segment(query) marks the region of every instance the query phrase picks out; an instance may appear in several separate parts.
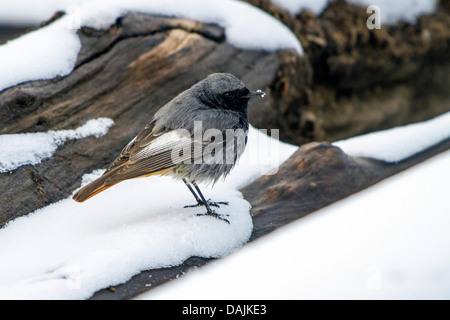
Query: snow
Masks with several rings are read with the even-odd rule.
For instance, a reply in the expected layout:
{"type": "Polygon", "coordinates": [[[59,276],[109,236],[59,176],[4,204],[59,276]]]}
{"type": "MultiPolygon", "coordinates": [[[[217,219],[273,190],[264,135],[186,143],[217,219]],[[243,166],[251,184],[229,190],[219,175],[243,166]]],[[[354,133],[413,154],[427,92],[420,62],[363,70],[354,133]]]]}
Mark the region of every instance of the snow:
{"type": "Polygon", "coordinates": [[[302,10],[307,9],[313,12],[318,15],[323,11],[328,4],[329,0],[271,0],[276,5],[289,11],[292,15],[296,15],[302,11],[302,10]]]}
{"type": "Polygon", "coordinates": [[[38,25],[44,21],[48,20],[58,11],[70,11],[80,5],[88,1],[94,1],[92,0],[42,0],[38,1],[34,0],[16,0],[12,1],[0,1],[0,23],[6,25],[38,25]]]}
{"type": "MultiPolygon", "coordinates": [[[[90,1],[73,1],[74,5],[68,7],[67,14],[58,20],[45,27],[8,42],[0,46],[0,60],[5,62],[0,67],[0,90],[4,89],[25,81],[53,78],[57,76],[66,76],[72,71],[82,45],[76,33],[79,27],[84,26],[100,29],[106,28],[114,22],[119,17],[130,11],[192,19],[207,23],[215,23],[225,28],[226,39],[231,45],[244,49],[273,51],[281,49],[294,49],[299,54],[303,54],[301,44],[294,34],[284,25],[276,19],[263,11],[249,4],[240,1],[230,0],[164,0],[156,1],[134,0],[94,0],[90,1]]],[[[53,7],[54,11],[72,3],[67,1],[58,4],[54,1],[40,2],[21,1],[10,3],[2,8],[4,4],[0,6],[0,13],[4,8],[3,18],[10,12],[22,12],[23,8],[31,12],[37,7],[43,8],[36,10],[37,16],[46,17],[53,7]]]]}
{"type": "MultiPolygon", "coordinates": [[[[79,27],[84,26],[100,29],[108,27],[119,17],[130,11],[135,11],[150,14],[187,18],[207,23],[215,23],[224,27],[227,41],[232,45],[244,49],[273,51],[281,49],[294,49],[299,55],[303,54],[302,46],[296,36],[283,24],[265,12],[247,3],[234,0],[164,0],[155,1],[135,0],[69,0],[62,1],[50,0],[42,1],[19,0],[12,2],[0,2],[0,22],[13,24],[36,23],[49,19],[53,13],[59,10],[65,10],[67,15],[47,26],[10,41],[0,46],[0,61],[8,61],[0,66],[0,90],[27,81],[46,79],[68,75],[73,69],[81,47],[80,41],[76,33],[79,27]]],[[[376,2],[367,0],[349,0],[353,3],[366,6],[375,4],[380,7],[382,24],[392,24],[400,20],[414,22],[419,15],[436,12],[437,2],[432,0],[404,0],[400,1],[380,0],[376,2]]],[[[319,14],[327,4],[327,1],[297,0],[273,0],[279,5],[295,14],[304,8],[308,8],[319,14]]]]}
{"type": "MultiPolygon", "coordinates": [[[[184,279],[150,292],[150,298],[274,298],[418,298],[449,298],[449,204],[446,198],[449,188],[449,151],[358,194],[287,226],[184,279]]],[[[235,251],[248,241],[252,231],[251,207],[238,190],[263,174],[274,174],[279,166],[298,149],[294,146],[281,143],[251,128],[248,145],[242,159],[226,180],[211,187],[200,186],[206,197],[218,201],[227,201],[231,204],[215,210],[226,215],[231,224],[209,217],[198,217],[204,208],[182,208],[195,201],[183,183],[167,177],[152,177],[122,182],[82,204],[67,198],[10,222],[0,230],[0,299],[86,299],[99,289],[124,282],[142,270],[178,265],[190,256],[223,257],[235,251]]],[[[244,49],[276,50],[293,47],[300,55],[303,50],[295,35],[273,17],[246,3],[231,0],[163,1],[116,0],[68,1],[21,1],[7,4],[0,18],[11,12],[34,11],[46,20],[54,8],[74,4],[64,17],[45,27],[0,46],[0,60],[9,62],[0,66],[0,90],[24,81],[65,76],[72,71],[80,49],[77,28],[82,25],[103,29],[128,11],[183,17],[224,26],[228,43],[244,49]]],[[[334,143],[351,155],[368,156],[394,163],[449,138],[449,113],[429,121],[334,143]]],[[[113,123],[110,119],[94,119],[78,129],[0,136],[0,166],[3,173],[26,164],[35,164],[48,157],[66,140],[103,135],[113,123]]],[[[406,19],[435,10],[435,2],[404,0],[396,4],[380,2],[383,22],[400,17],[406,19]]],[[[83,176],[83,185],[99,176],[102,169],[83,176]]]]}
{"type": "MultiPolygon", "coordinates": [[[[435,12],[437,7],[437,0],[398,0],[394,1],[390,0],[348,0],[349,3],[367,7],[373,5],[380,7],[381,21],[381,25],[386,24],[391,25],[403,20],[411,23],[415,23],[418,17],[424,14],[431,14],[435,12]]],[[[288,10],[291,14],[296,15],[306,8],[312,11],[319,16],[329,3],[329,0],[272,0],[272,2],[282,8],[288,10]]]]}
{"type": "MultiPolygon", "coordinates": [[[[249,205],[238,190],[263,174],[274,174],[277,168],[296,151],[297,147],[280,142],[276,139],[278,132],[273,130],[270,137],[251,127],[248,145],[240,162],[227,179],[211,187],[201,186],[206,197],[218,201],[227,201],[231,204],[215,210],[227,217],[231,224],[209,217],[197,216],[204,208],[182,208],[196,201],[183,184],[168,177],[151,177],[123,182],[80,204],[68,198],[11,221],[0,230],[0,299],[86,299],[99,289],[122,283],[143,270],[178,265],[191,256],[218,257],[230,256],[184,279],[151,292],[143,298],[248,298],[448,298],[450,253],[448,249],[450,208],[445,196],[449,189],[449,151],[360,193],[291,224],[235,252],[248,241],[253,228],[249,205]],[[295,276],[278,277],[279,274],[291,275],[294,269],[295,276]]],[[[385,139],[396,149],[406,148],[403,136],[415,136],[419,125],[424,136],[434,136],[433,132],[447,130],[445,115],[432,120],[386,131],[385,139]],[[395,134],[400,129],[404,134],[395,134]]],[[[60,141],[77,136],[78,129],[59,132],[60,141]]],[[[83,176],[83,186],[102,174],[102,169],[83,176]]],[[[370,146],[380,153],[370,134],[357,139],[370,139],[358,146],[370,146]]],[[[418,143],[417,139],[409,139],[407,145],[418,143]]],[[[427,149],[429,142],[420,146],[427,149]]]]}
{"type": "Polygon", "coordinates": [[[0,60],[4,62],[0,66],[0,90],[1,90],[25,81],[43,79],[49,79],[59,76],[64,76],[68,74],[73,70],[81,45],[79,38],[73,30],[66,28],[67,18],[63,18],[51,24],[36,31],[31,32],[0,46],[0,60]]]}
{"type": "MultiPolygon", "coordinates": [[[[38,1],[32,0],[16,0],[12,3],[6,1],[0,2],[0,22],[12,25],[21,25],[38,24],[50,18],[57,11],[65,11],[71,13],[80,11],[78,9],[88,2],[95,2],[95,0],[42,0],[38,1]]],[[[381,8],[382,21],[388,23],[394,23],[401,19],[411,22],[415,21],[419,15],[432,13],[436,10],[437,4],[437,0],[399,0],[395,1],[387,0],[348,0],[348,2],[364,6],[377,5],[381,8]]],[[[274,4],[287,10],[292,14],[296,15],[306,8],[319,15],[328,4],[330,0],[271,0],[274,4]]],[[[170,10],[182,11],[186,6],[175,4],[170,10]]],[[[200,1],[199,7],[208,1],[200,1]]],[[[171,1],[166,1],[170,7],[171,1]]],[[[163,2],[161,1],[152,1],[155,2],[163,2]]],[[[208,2],[216,2],[212,0],[208,2]]],[[[193,7],[197,6],[194,3],[193,7]]]]}
{"type": "MultiPolygon", "coordinates": [[[[86,299],[99,289],[124,282],[142,270],[178,265],[191,256],[210,257],[220,257],[232,252],[248,241],[252,231],[252,220],[250,214],[250,205],[238,190],[263,174],[274,174],[266,170],[276,168],[296,151],[297,147],[280,142],[251,127],[247,148],[240,163],[224,182],[217,182],[214,188],[200,186],[206,197],[218,201],[228,201],[230,205],[215,209],[218,214],[225,214],[230,224],[211,217],[197,216],[205,211],[202,207],[184,209],[184,205],[196,203],[194,199],[183,183],[168,177],[151,177],[123,182],[81,204],[68,198],[35,211],[27,216],[16,219],[0,230],[0,253],[2,260],[0,267],[0,299],[86,299]]],[[[102,170],[97,170],[84,176],[82,183],[86,184],[102,174],[102,170]]]]}
{"type": "Polygon", "coordinates": [[[332,144],[338,147],[351,156],[368,157],[388,162],[397,162],[407,158],[419,152],[450,138],[450,111],[430,120],[394,128],[387,130],[375,132],[335,142],[332,144]]]}
{"type": "Polygon", "coordinates": [[[295,146],[279,141],[279,132],[277,129],[269,130],[262,129],[258,130],[250,126],[248,137],[249,144],[251,143],[251,147],[247,146],[237,165],[223,183],[224,186],[238,190],[241,189],[263,175],[273,175],[277,173],[279,166],[291,156],[298,148],[295,146]],[[272,139],[267,139],[268,134],[272,139]]]}
{"type": "Polygon", "coordinates": [[[39,163],[44,159],[51,157],[58,147],[68,140],[81,139],[90,136],[99,137],[105,135],[114,123],[110,118],[98,118],[90,120],[84,125],[76,129],[51,131],[34,133],[6,134],[0,135],[0,173],[14,170],[23,165],[34,165],[39,163]]]}
{"type": "MultiPolygon", "coordinates": [[[[139,11],[147,13],[170,16],[187,18],[207,23],[215,23],[225,28],[226,39],[231,44],[240,48],[252,50],[261,50],[274,51],[280,49],[292,49],[296,50],[298,54],[303,54],[301,44],[294,34],[283,24],[270,15],[259,9],[245,2],[232,0],[173,0],[169,1],[165,0],[148,2],[149,1],[114,1],[114,4],[126,11],[139,11]]],[[[106,1],[110,7],[111,1],[106,1]]]]}
{"type": "Polygon", "coordinates": [[[424,14],[433,14],[436,10],[438,5],[437,0],[402,0],[398,1],[384,0],[347,0],[351,3],[363,6],[377,5],[380,9],[381,21],[381,27],[384,24],[392,25],[402,20],[411,23],[415,23],[420,16],[424,14]]]}
{"type": "Polygon", "coordinates": [[[181,278],[154,289],[138,297],[138,299],[249,299],[253,300],[266,299],[450,299],[450,222],[448,194],[450,187],[450,150],[361,192],[305,217],[249,244],[225,258],[211,263],[194,272],[188,273],[181,278]]]}
{"type": "MultiPolygon", "coordinates": [[[[273,130],[270,137],[251,127],[248,145],[240,162],[224,182],[219,182],[213,187],[200,186],[206,197],[218,201],[227,201],[231,204],[215,210],[220,214],[225,214],[231,224],[209,217],[197,216],[204,208],[182,208],[187,204],[193,204],[195,200],[183,184],[168,177],[151,177],[123,182],[80,204],[68,198],[11,221],[0,230],[0,299],[86,299],[99,289],[122,283],[143,270],[178,265],[191,256],[225,258],[160,289],[153,290],[142,298],[208,298],[258,299],[286,298],[448,298],[450,254],[448,248],[450,220],[448,214],[450,207],[446,199],[450,178],[448,169],[450,151],[382,182],[371,188],[310,215],[242,248],[249,238],[253,228],[249,205],[238,190],[263,174],[274,174],[277,168],[296,151],[297,147],[277,141],[278,132],[273,130]]],[[[427,127],[421,133],[429,137],[433,132],[446,129],[441,120],[445,115],[432,120],[396,129],[383,137],[392,144],[396,141],[398,150],[405,147],[402,135],[391,133],[403,129],[411,137],[418,126],[427,127]]],[[[83,176],[83,186],[102,174],[102,169],[83,176]]],[[[75,133],[68,130],[60,138],[74,137],[75,133]]],[[[377,147],[373,142],[358,145],[377,147]]]]}

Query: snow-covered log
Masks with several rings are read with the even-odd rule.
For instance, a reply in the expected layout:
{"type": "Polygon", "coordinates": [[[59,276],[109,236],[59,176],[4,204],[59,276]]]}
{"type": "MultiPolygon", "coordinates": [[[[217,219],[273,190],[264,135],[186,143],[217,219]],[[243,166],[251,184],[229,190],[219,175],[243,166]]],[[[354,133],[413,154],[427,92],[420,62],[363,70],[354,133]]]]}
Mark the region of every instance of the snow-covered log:
{"type": "MultiPolygon", "coordinates": [[[[243,189],[242,193],[252,206],[253,229],[251,241],[306,215],[362,190],[390,176],[394,175],[438,154],[450,149],[450,138],[445,140],[401,161],[393,163],[367,158],[353,157],[346,154],[338,147],[327,143],[310,143],[303,146],[282,165],[276,175],[264,175],[243,189]]],[[[142,272],[131,279],[125,284],[99,291],[94,295],[92,299],[128,299],[157,286],[179,277],[186,273],[211,261],[211,259],[191,257],[182,264],[174,267],[156,269],[142,272]]]]}
{"type": "MultiPolygon", "coordinates": [[[[294,75],[286,75],[281,66],[301,59],[294,51],[269,52],[239,49],[225,41],[224,30],[216,25],[198,23],[191,20],[159,17],[135,13],[129,13],[104,31],[84,27],[78,32],[81,42],[81,48],[72,71],[67,76],[22,83],[3,90],[0,94],[0,133],[5,134],[34,132],[63,131],[67,129],[81,127],[90,120],[100,117],[112,119],[114,123],[107,134],[100,139],[93,137],[71,140],[59,145],[53,156],[37,161],[30,162],[36,166],[18,166],[14,170],[10,167],[3,168],[0,178],[1,195],[0,226],[12,219],[70,195],[79,186],[82,174],[107,165],[120,151],[151,119],[156,110],[182,91],[214,72],[229,72],[241,78],[249,87],[274,92],[268,87],[275,84],[279,75],[294,79],[294,75]]],[[[273,96],[250,106],[250,113],[259,113],[260,108],[268,108],[275,98],[274,93],[273,96]]],[[[44,64],[35,68],[47,68],[44,64]]],[[[17,73],[27,71],[17,69],[17,73]]]]}
{"type": "MultiPolygon", "coordinates": [[[[71,15],[57,15],[53,21],[6,44],[0,54],[1,59],[18,65],[0,65],[0,143],[7,147],[0,151],[0,227],[14,219],[69,197],[80,185],[83,175],[107,166],[127,143],[146,125],[157,110],[176,95],[212,72],[230,72],[240,78],[252,89],[261,89],[269,93],[265,100],[253,102],[249,107],[250,123],[259,128],[279,128],[282,140],[303,146],[273,175],[263,176],[241,189],[243,196],[252,206],[253,227],[252,240],[287,223],[354,193],[449,148],[448,132],[407,155],[402,155],[392,163],[349,155],[346,142],[334,144],[311,142],[323,140],[334,141],[371,131],[427,119],[449,110],[449,80],[448,46],[450,42],[448,11],[442,5],[434,15],[425,15],[416,22],[391,24],[381,31],[369,31],[365,24],[367,17],[362,6],[348,5],[341,1],[330,2],[321,13],[302,11],[295,15],[278,7],[270,1],[250,1],[285,23],[293,32],[284,33],[283,26],[272,22],[265,24],[264,34],[244,29],[250,25],[259,25],[251,19],[260,19],[262,11],[247,16],[238,23],[223,11],[214,10],[214,19],[164,17],[134,10],[110,12],[103,22],[88,15],[80,28],[71,29],[71,15]],[[32,148],[22,149],[23,141],[29,141],[32,148]]],[[[178,276],[193,267],[205,264],[209,259],[192,257],[179,266],[145,271],[114,290],[100,290],[94,298],[128,298],[178,276]]],[[[138,272],[134,269],[123,275],[123,280],[138,272]]],[[[233,6],[248,6],[233,0],[233,6]]],[[[142,2],[129,0],[131,6],[142,2]]],[[[198,1],[207,7],[209,1],[198,1]]],[[[178,5],[173,10],[183,12],[178,5]]],[[[442,127],[449,127],[446,119],[442,127]]],[[[82,294],[93,294],[88,289],[82,294]]],[[[166,10],[164,6],[153,10],[166,10]]]]}

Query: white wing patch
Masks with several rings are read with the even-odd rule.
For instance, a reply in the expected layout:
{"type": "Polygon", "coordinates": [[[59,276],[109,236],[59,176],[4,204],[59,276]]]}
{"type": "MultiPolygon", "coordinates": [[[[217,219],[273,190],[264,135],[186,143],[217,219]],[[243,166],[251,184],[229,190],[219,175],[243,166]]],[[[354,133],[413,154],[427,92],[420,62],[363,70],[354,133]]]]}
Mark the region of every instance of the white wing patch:
{"type": "Polygon", "coordinates": [[[132,161],[136,161],[142,159],[151,157],[164,152],[170,151],[184,147],[189,147],[193,142],[190,135],[188,130],[183,129],[178,129],[163,134],[159,137],[150,142],[148,146],[138,153],[132,156],[132,161]]]}

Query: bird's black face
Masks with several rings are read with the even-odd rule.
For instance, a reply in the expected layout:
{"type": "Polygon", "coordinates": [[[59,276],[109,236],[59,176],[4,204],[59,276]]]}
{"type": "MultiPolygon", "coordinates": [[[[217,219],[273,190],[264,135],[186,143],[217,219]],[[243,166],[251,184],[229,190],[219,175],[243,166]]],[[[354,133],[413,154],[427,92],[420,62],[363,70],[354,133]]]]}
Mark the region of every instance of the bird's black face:
{"type": "Polygon", "coordinates": [[[243,111],[245,112],[247,108],[248,102],[250,99],[250,95],[249,97],[250,91],[245,87],[225,92],[220,95],[219,103],[221,108],[226,109],[238,111],[243,111]]]}
{"type": "Polygon", "coordinates": [[[263,96],[264,92],[252,92],[238,79],[231,74],[221,73],[209,75],[204,81],[200,81],[197,93],[199,93],[199,98],[207,105],[212,108],[217,108],[246,113],[248,102],[252,96],[263,96]]]}

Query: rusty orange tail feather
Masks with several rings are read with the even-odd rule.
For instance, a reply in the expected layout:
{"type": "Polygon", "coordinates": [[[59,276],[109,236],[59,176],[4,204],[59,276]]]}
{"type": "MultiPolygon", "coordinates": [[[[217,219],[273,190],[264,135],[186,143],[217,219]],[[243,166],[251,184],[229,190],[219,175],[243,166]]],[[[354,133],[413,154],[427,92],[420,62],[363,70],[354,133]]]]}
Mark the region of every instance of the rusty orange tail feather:
{"type": "Polygon", "coordinates": [[[82,189],[73,196],[73,200],[74,200],[81,203],[87,200],[101,192],[113,186],[118,183],[117,181],[117,183],[105,186],[99,187],[101,188],[96,189],[92,192],[88,193],[88,194],[83,196],[83,193],[78,194],[80,193],[79,192],[83,190],[84,189],[82,189]]]}
{"type": "MultiPolygon", "coordinates": [[[[79,190],[73,197],[73,201],[74,200],[81,203],[85,201],[107,189],[125,180],[120,180],[107,185],[103,184],[107,177],[102,176],[95,180],[79,190]]],[[[136,177],[134,178],[139,178],[148,177],[154,175],[165,175],[169,169],[161,170],[147,174],[136,177]]]]}

